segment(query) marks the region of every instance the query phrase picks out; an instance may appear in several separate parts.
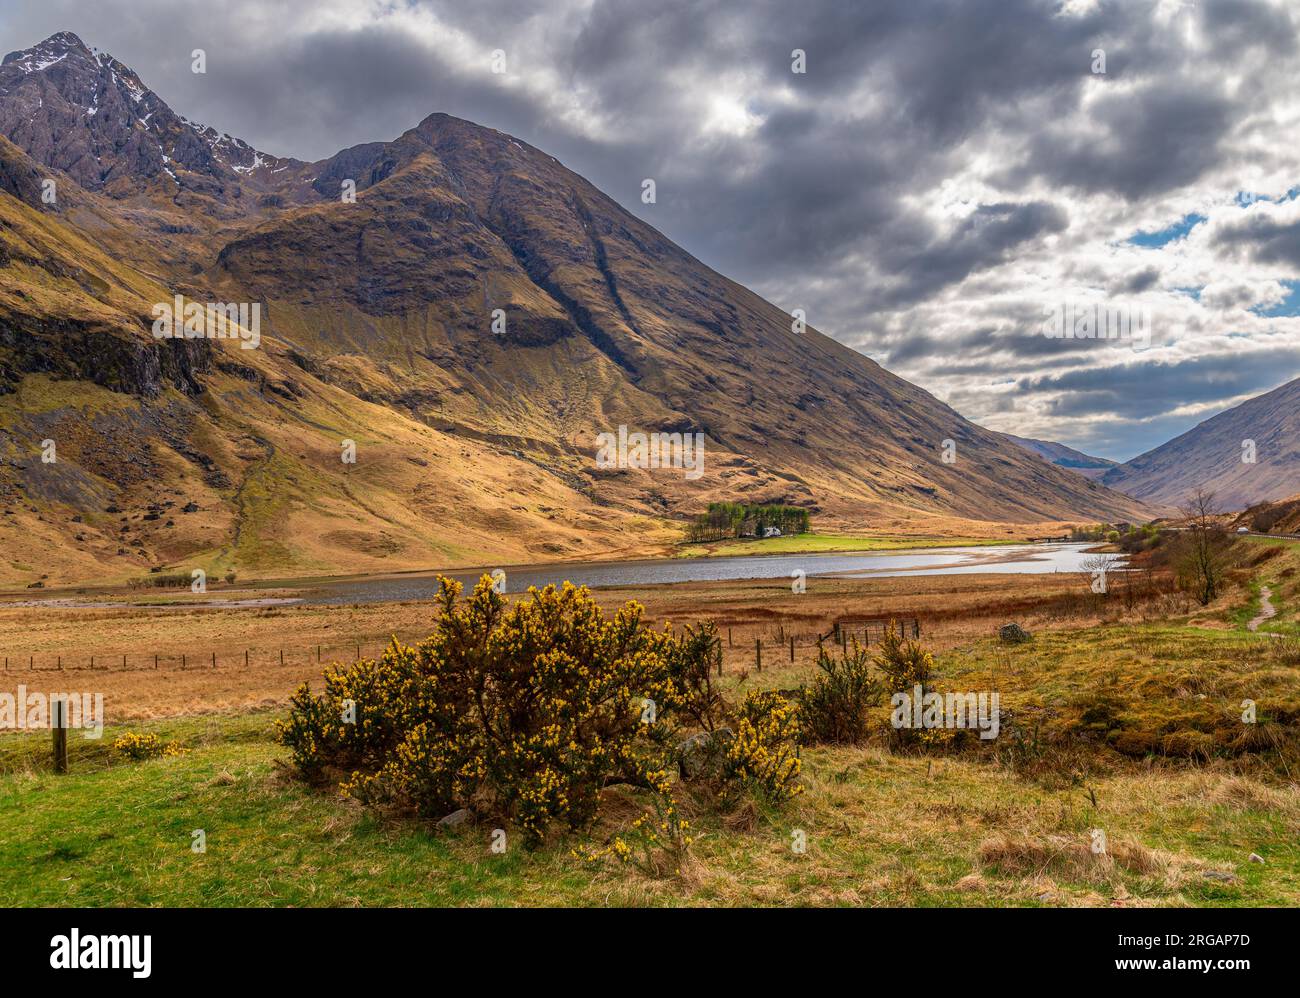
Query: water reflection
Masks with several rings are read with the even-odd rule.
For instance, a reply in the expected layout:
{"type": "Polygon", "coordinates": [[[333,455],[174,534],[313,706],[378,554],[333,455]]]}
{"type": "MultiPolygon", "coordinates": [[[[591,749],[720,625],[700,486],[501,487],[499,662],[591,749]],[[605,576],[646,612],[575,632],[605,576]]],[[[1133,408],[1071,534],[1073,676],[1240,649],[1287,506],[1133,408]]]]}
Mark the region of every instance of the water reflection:
{"type": "MultiPolygon", "coordinates": [[[[898,551],[772,555],[689,559],[625,561],[506,567],[508,593],[567,581],[591,587],[654,585],[679,582],[785,578],[799,570],[811,577],[879,577],[985,573],[1030,574],[1085,571],[1084,562],[1097,556],[1087,553],[1088,544],[1028,544],[1022,545],[917,549],[898,551]]],[[[329,583],[303,595],[305,603],[342,604],[428,599],[437,589],[436,573],[329,583]]],[[[488,569],[450,571],[443,573],[471,587],[488,569]]],[[[1121,555],[1109,555],[1109,567],[1122,567],[1124,560],[1121,555]]]]}

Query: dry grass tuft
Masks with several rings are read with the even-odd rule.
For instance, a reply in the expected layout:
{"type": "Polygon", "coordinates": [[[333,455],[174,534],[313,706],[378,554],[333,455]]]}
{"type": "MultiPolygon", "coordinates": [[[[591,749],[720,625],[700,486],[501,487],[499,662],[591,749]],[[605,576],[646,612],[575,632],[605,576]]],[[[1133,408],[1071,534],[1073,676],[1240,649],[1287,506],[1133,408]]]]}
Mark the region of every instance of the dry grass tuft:
{"type": "Polygon", "coordinates": [[[723,817],[723,825],[731,831],[748,833],[756,830],[761,822],[762,817],[756,804],[752,799],[746,798],[723,817]]]}
{"type": "Polygon", "coordinates": [[[223,770],[214,777],[208,783],[209,786],[228,786],[236,783],[237,779],[234,775],[225,770],[223,770]]]}
{"type": "Polygon", "coordinates": [[[1050,877],[1058,881],[1109,887],[1117,898],[1127,898],[1127,891],[1121,881],[1126,873],[1146,882],[1145,887],[1172,891],[1204,872],[1209,866],[1196,858],[1149,848],[1139,843],[1113,839],[1107,844],[1106,853],[1093,853],[1089,839],[1059,835],[1035,836],[1000,834],[984,841],[978,849],[979,862],[984,869],[1027,879],[1050,877]]]}
{"type": "Polygon", "coordinates": [[[1238,812],[1254,811],[1272,813],[1300,820],[1300,790],[1293,786],[1285,787],[1274,787],[1248,777],[1227,775],[1213,775],[1200,773],[1187,791],[1188,801],[1202,801],[1238,812]]]}
{"type": "Polygon", "coordinates": [[[976,872],[962,877],[954,886],[956,890],[964,892],[983,892],[987,890],[990,885],[980,872],[976,872]]]}

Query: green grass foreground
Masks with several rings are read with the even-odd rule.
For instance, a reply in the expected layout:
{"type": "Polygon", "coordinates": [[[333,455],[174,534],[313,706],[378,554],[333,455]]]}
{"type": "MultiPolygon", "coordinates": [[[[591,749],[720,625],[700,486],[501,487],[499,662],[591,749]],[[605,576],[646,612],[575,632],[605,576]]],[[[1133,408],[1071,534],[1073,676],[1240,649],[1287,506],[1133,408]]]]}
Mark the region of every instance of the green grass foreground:
{"type": "MultiPolygon", "coordinates": [[[[653,877],[609,859],[591,863],[572,854],[582,842],[603,841],[635,808],[612,791],[590,836],[559,838],[530,853],[510,828],[504,855],[491,852],[488,826],[441,832],[406,817],[368,812],[335,792],[302,786],[282,766],[287,753],[272,740],[273,712],[203,716],[135,726],[188,749],[180,756],[133,763],[112,758],[112,729],[97,743],[70,732],[71,774],[59,778],[48,770],[48,734],[0,738],[0,904],[98,906],[473,905],[993,905],[1248,906],[1300,904],[1300,798],[1294,779],[1293,729],[1273,718],[1300,703],[1300,671],[1277,639],[1151,623],[1051,632],[1012,650],[985,640],[938,656],[941,685],[971,689],[973,677],[993,676],[1007,707],[1063,746],[1037,753],[1016,748],[1015,737],[975,754],[894,755],[880,747],[804,749],[804,793],[777,813],[748,803],[728,814],[690,814],[696,841],[679,876],[653,877]],[[1281,749],[1235,754],[1228,746],[1242,690],[1254,690],[1263,723],[1283,742],[1281,749]],[[1109,851],[1100,857],[1090,849],[1094,828],[1105,831],[1109,851]],[[1166,731],[1199,732],[1202,740],[1170,745],[1166,731]],[[206,854],[190,849],[195,829],[206,833],[206,854]],[[807,852],[791,849],[795,830],[806,832],[807,852]]],[[[750,685],[791,681],[789,672],[746,679],[750,685]]]]}

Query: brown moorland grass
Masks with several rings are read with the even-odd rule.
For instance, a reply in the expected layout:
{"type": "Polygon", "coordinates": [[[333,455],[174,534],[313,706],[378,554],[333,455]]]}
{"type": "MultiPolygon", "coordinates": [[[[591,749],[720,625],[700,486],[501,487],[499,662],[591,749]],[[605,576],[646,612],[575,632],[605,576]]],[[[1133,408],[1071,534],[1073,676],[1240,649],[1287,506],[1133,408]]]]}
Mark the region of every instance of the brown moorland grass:
{"type": "MultiPolygon", "coordinates": [[[[8,670],[0,669],[0,689],[14,690],[20,682],[35,690],[56,681],[81,687],[88,683],[105,694],[110,718],[122,720],[239,709],[283,703],[297,683],[317,678],[328,663],[376,656],[394,634],[407,643],[422,639],[431,630],[431,603],[418,601],[332,606],[301,604],[220,608],[206,605],[214,598],[291,597],[293,589],[262,591],[228,587],[200,597],[185,593],[125,593],[115,598],[134,602],[108,608],[80,608],[51,603],[32,606],[0,601],[0,663],[8,659],[8,670]]],[[[791,671],[788,637],[796,637],[794,670],[810,667],[816,658],[815,636],[827,633],[837,615],[919,616],[927,644],[941,650],[990,635],[1000,623],[1015,618],[1035,630],[1075,626],[1123,615],[1122,605],[1097,601],[1081,575],[967,575],[863,579],[811,579],[805,593],[795,595],[784,579],[605,588],[594,594],[607,611],[633,599],[645,605],[647,619],[657,626],[715,621],[723,637],[724,670],[733,677],[757,672],[755,641],[763,641],[763,675],[784,676],[791,671]]],[[[1156,614],[1157,604],[1138,607],[1129,619],[1156,614]]]]}

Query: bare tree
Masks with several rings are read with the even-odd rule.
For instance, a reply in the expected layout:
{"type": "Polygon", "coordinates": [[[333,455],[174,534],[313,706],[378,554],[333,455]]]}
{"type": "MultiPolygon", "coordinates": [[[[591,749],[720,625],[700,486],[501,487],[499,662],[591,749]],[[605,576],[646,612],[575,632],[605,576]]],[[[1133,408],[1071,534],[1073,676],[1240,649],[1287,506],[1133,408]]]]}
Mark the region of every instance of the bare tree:
{"type": "Polygon", "coordinates": [[[1192,582],[1195,596],[1202,605],[1207,605],[1215,599],[1221,589],[1225,566],[1223,554],[1224,532],[1220,523],[1213,493],[1197,488],[1181,511],[1188,524],[1186,532],[1189,541],[1182,567],[1192,582]]]}

